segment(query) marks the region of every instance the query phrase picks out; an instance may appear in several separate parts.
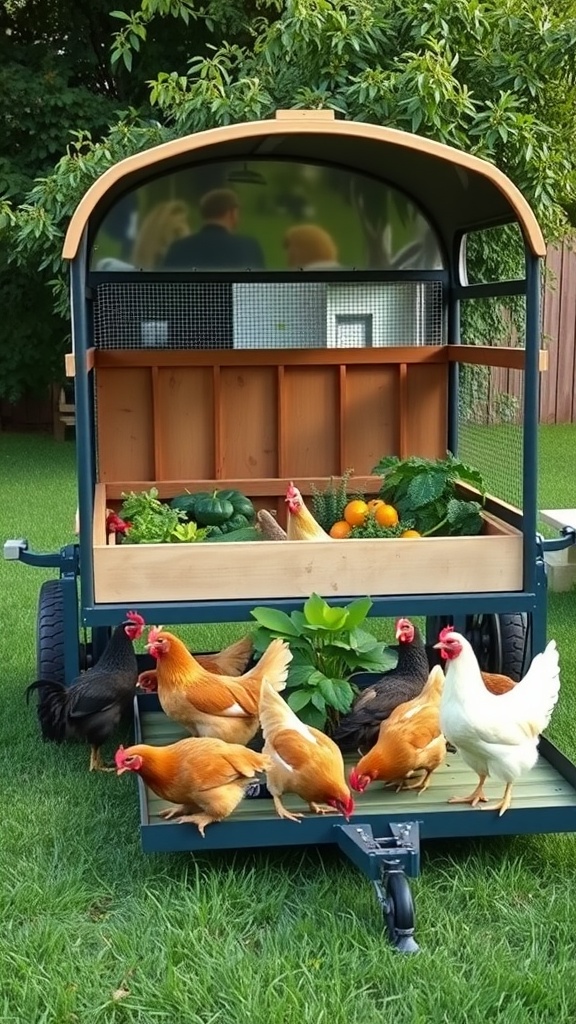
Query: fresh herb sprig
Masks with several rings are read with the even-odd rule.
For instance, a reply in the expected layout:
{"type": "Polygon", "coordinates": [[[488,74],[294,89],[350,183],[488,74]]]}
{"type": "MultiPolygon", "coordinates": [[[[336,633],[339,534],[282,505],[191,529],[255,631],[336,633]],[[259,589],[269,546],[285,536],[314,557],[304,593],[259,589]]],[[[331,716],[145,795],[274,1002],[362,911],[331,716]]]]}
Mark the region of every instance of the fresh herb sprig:
{"type": "Polygon", "coordinates": [[[315,519],[327,533],[335,523],[343,520],[345,507],[351,500],[364,498],[364,493],[358,489],[348,493],[348,485],[353,474],[353,469],[347,469],[336,483],[334,477],[330,478],[325,488],[322,492],[313,484],[311,485],[312,503],[312,512],[315,519]]]}

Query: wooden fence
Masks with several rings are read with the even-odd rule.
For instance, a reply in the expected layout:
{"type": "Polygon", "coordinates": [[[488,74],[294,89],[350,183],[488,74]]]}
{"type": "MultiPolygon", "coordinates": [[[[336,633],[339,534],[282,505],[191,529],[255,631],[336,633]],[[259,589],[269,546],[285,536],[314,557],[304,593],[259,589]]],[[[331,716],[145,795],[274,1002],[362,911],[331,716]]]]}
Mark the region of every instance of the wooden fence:
{"type": "Polygon", "coordinates": [[[565,423],[576,422],[576,361],[575,357],[576,341],[576,253],[566,245],[560,248],[549,248],[547,259],[548,279],[544,295],[543,310],[543,325],[544,341],[549,353],[549,369],[541,376],[540,423],[565,423]]]}

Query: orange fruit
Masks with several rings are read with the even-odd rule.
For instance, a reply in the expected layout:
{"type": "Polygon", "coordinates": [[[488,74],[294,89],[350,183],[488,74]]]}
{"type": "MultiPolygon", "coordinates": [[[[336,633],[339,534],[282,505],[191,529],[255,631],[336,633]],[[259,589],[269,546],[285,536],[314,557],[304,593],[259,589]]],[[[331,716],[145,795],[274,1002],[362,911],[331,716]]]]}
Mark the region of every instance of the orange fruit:
{"type": "Polygon", "coordinates": [[[383,499],[373,499],[368,502],[368,508],[371,513],[375,513],[380,506],[384,505],[383,499]]]}
{"type": "Polygon", "coordinates": [[[383,527],[388,527],[396,525],[399,521],[399,517],[397,511],[392,505],[383,504],[375,511],[375,519],[378,524],[383,527]]]}
{"type": "Polygon", "coordinates": [[[421,534],[417,531],[412,529],[408,529],[401,534],[401,538],[420,538],[421,534]]]}
{"type": "Polygon", "coordinates": [[[358,526],[363,525],[368,514],[369,510],[368,505],[362,500],[353,500],[346,505],[344,512],[344,520],[351,526],[358,526]]]}
{"type": "Polygon", "coordinates": [[[330,537],[337,539],[344,539],[350,535],[352,527],[345,521],[336,521],[331,528],[329,532],[330,537]]]}

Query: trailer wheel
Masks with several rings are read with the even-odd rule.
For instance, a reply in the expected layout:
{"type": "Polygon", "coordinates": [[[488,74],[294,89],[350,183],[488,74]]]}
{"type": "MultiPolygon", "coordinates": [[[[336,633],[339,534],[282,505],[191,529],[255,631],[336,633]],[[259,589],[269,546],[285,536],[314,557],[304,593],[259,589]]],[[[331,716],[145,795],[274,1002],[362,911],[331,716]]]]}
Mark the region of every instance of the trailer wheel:
{"type": "Polygon", "coordinates": [[[386,874],[385,883],[385,892],[386,896],[383,911],[385,925],[389,940],[399,952],[418,952],[419,948],[414,939],[414,906],[408,880],[403,871],[393,871],[386,874]]]}
{"type": "MultiPolygon", "coordinates": [[[[526,670],[530,647],[529,642],[530,616],[524,613],[513,613],[491,614],[483,613],[466,617],[465,635],[472,645],[482,670],[488,672],[506,674],[516,681],[521,678],[526,670]]],[[[426,625],[427,644],[431,646],[436,643],[441,629],[450,623],[450,619],[445,617],[427,618],[426,625]]],[[[441,659],[435,659],[436,664],[441,659]]]]}
{"type": "Polygon", "coordinates": [[[52,579],[44,582],[41,587],[39,595],[37,618],[37,678],[52,680],[56,682],[65,683],[64,638],[64,616],[62,587],[60,579],[52,579]]]}

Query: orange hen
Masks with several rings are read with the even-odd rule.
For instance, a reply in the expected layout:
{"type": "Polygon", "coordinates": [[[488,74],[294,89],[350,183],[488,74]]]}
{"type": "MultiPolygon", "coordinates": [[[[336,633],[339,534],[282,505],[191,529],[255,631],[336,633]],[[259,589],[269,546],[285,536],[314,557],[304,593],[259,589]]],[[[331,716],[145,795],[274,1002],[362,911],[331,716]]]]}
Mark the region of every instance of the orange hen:
{"type": "Polygon", "coordinates": [[[233,812],[258,774],[263,772],[269,763],[265,756],[238,745],[211,738],[187,738],[167,746],[157,747],[144,744],[137,744],[126,749],[120,747],[115,756],[118,776],[129,770],[140,775],[147,786],[158,796],[175,805],[161,811],[160,816],[166,819],[177,818],[178,823],[191,823],[197,826],[202,836],[207,825],[225,818],[233,812]]]}
{"type": "MultiPolygon", "coordinates": [[[[251,636],[247,636],[235,642],[216,654],[195,654],[196,661],[206,670],[219,674],[236,677],[241,675],[245,671],[253,651],[253,642],[251,636]]],[[[138,676],[138,686],[149,693],[157,690],[157,671],[153,669],[144,671],[138,676]]]]}
{"type": "Polygon", "coordinates": [[[230,743],[247,744],[255,735],[259,727],[258,710],[262,679],[266,676],[277,691],[284,689],[292,654],[285,641],[278,639],[272,641],[255,667],[243,675],[234,677],[210,672],[200,664],[180,639],[170,632],[150,629],[147,648],[157,661],[158,698],[165,714],[187,728],[193,735],[218,738],[230,743]]]}
{"type": "Polygon", "coordinates": [[[439,711],[444,682],[444,674],[440,666],[436,666],[431,672],[419,696],[398,706],[380,726],[378,739],[375,745],[358,763],[350,775],[350,782],[354,790],[363,792],[372,781],[396,784],[397,789],[418,789],[420,793],[427,789],[433,772],[444,761],[446,754],[446,742],[440,728],[439,711]],[[413,782],[407,782],[415,773],[424,771],[424,775],[413,782]]]}
{"type": "Polygon", "coordinates": [[[312,813],[323,814],[336,810],[348,819],[354,810],[354,803],[346,782],[342,754],[334,742],[322,732],[303,723],[265,679],[262,686],[260,701],[260,719],[265,742],[263,753],[268,756],[271,766],[267,770],[267,787],[272,796],[277,813],[282,818],[297,821],[304,815],[292,813],[285,808],[281,800],[283,793],[294,793],[307,803],[312,813]]]}

